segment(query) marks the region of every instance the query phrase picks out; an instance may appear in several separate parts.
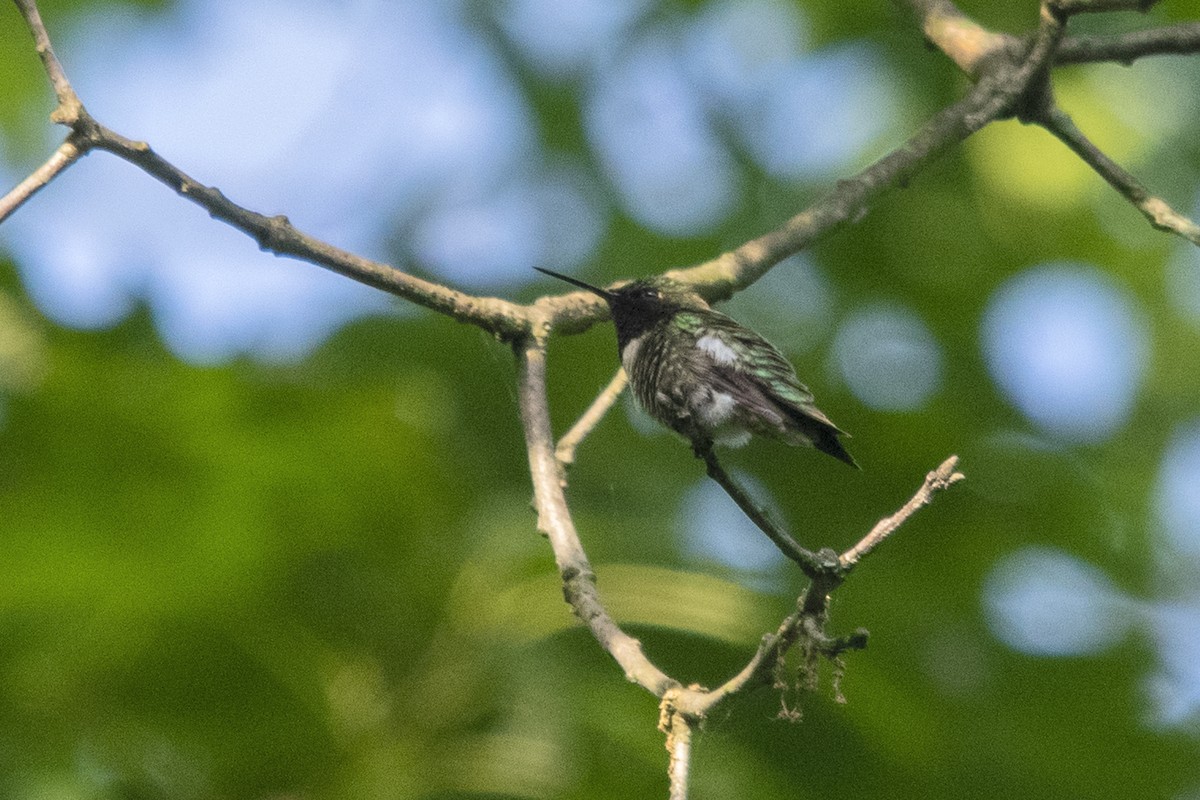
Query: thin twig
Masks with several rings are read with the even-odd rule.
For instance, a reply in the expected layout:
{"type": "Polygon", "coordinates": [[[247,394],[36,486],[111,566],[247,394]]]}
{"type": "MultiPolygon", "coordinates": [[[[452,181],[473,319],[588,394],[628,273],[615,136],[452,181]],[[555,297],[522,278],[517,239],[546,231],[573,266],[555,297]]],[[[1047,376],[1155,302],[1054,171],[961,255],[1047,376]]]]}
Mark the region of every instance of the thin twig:
{"type": "Polygon", "coordinates": [[[1073,15],[1087,13],[1098,13],[1118,11],[1134,11],[1144,13],[1159,2],[1159,0],[1050,0],[1049,5],[1053,6],[1058,13],[1066,15],[1073,15]]]}
{"type": "Polygon", "coordinates": [[[577,447],[595,427],[616,402],[628,384],[628,377],[623,368],[619,368],[609,383],[597,396],[590,406],[571,428],[560,438],[555,451],[557,460],[565,467],[573,463],[577,447]]]}
{"type": "MultiPolygon", "coordinates": [[[[709,447],[697,454],[706,462],[708,476],[720,485],[746,515],[776,546],[783,554],[796,563],[807,576],[814,579],[828,571],[830,564],[825,562],[816,554],[803,547],[771,520],[766,511],[757,504],[749,495],[721,466],[713,449],[709,447]]],[[[836,566],[836,561],[831,563],[836,566]]]]}
{"type": "MultiPolygon", "coordinates": [[[[928,474],[921,488],[900,510],[880,522],[853,549],[837,559],[835,569],[825,568],[798,598],[795,611],[785,618],[775,633],[763,637],[755,654],[739,673],[715,690],[690,694],[682,691],[675,705],[695,716],[702,717],[728,697],[756,684],[770,680],[789,649],[803,638],[807,652],[838,662],[840,655],[846,651],[866,648],[868,632],[861,628],[848,636],[836,637],[826,634],[830,594],[842,584],[858,562],[872,551],[915,513],[930,502],[934,494],[963,479],[963,475],[954,470],[958,458],[952,455],[936,470],[928,474]]],[[[814,663],[808,672],[815,685],[816,672],[814,663]]]]}
{"type": "MultiPolygon", "coordinates": [[[[1159,230],[1174,233],[1200,246],[1200,226],[1148,190],[1144,185],[1099,149],[1074,124],[1070,117],[1055,104],[1048,84],[1048,69],[1054,64],[1095,59],[1101,52],[1121,62],[1149,52],[1194,52],[1200,49],[1200,24],[1181,25],[1101,40],[1064,40],[1065,21],[1070,15],[1098,11],[1131,10],[1144,11],[1154,4],[1154,0],[1048,0],[1041,6],[1041,22],[1036,36],[1013,77],[1005,82],[1008,88],[994,95],[977,113],[984,118],[996,118],[1003,102],[1016,103],[1015,110],[1022,121],[1039,124],[1055,135],[1129,201],[1159,230]],[[1013,89],[1022,87],[1021,95],[1012,94],[1013,89]]],[[[970,45],[963,49],[962,41],[984,43],[971,21],[948,0],[907,0],[918,14],[928,37],[970,75],[980,60],[976,60],[970,45]],[[972,56],[963,57],[960,50],[972,56]]]]}
{"type": "Polygon", "coordinates": [[[1177,234],[1196,245],[1200,246],[1200,226],[1190,219],[1176,211],[1164,200],[1154,195],[1134,176],[1115,162],[1091,142],[1074,123],[1070,116],[1055,105],[1035,121],[1065,144],[1118,192],[1139,210],[1156,229],[1177,234]]]}
{"type": "MultiPolygon", "coordinates": [[[[910,139],[848,179],[840,180],[832,191],[775,229],[709,261],[688,268],[669,271],[667,275],[690,285],[710,302],[725,300],[758,280],[782,260],[797,253],[842,226],[859,221],[866,215],[871,204],[888,190],[905,185],[936,157],[989,123],[1010,113],[1016,100],[1028,91],[1034,75],[1043,70],[1061,33],[1053,24],[1046,24],[1025,59],[998,70],[996,79],[977,81],[964,98],[934,114],[910,139]]],[[[607,308],[603,300],[583,291],[561,295],[562,302],[548,308],[552,329],[564,333],[579,333],[607,316],[607,308]]],[[[1002,59],[992,60],[1003,67],[1002,59]]]]}
{"type": "MultiPolygon", "coordinates": [[[[780,261],[802,250],[842,226],[859,220],[865,216],[871,203],[890,189],[903,185],[937,156],[972,133],[965,120],[992,93],[990,88],[976,85],[966,97],[937,113],[910,139],[851,178],[841,180],[831,192],[777,228],[711,260],[696,266],[667,273],[671,277],[690,284],[709,301],[725,300],[756,281],[780,261]]],[[[576,323],[565,329],[574,331],[582,327],[576,323]]]]}
{"type": "Polygon", "coordinates": [[[1159,27],[1110,36],[1073,36],[1065,38],[1055,56],[1055,64],[1068,64],[1098,62],[1114,62],[1127,65],[1142,57],[1161,55],[1180,55],[1200,53],[1200,21],[1159,27]]]}
{"type": "MultiPolygon", "coordinates": [[[[838,559],[838,574],[822,574],[797,599],[796,609],[782,621],[775,632],[763,636],[756,651],[748,662],[739,672],[717,688],[705,691],[682,689],[675,692],[674,703],[677,708],[695,718],[702,718],[729,697],[747,689],[767,682],[778,660],[796,641],[803,631],[805,619],[824,622],[828,606],[828,596],[854,567],[919,510],[930,503],[935,495],[965,478],[956,469],[958,456],[950,456],[935,470],[927,475],[922,485],[910,500],[896,512],[877,523],[867,535],[838,559]]],[[[860,649],[866,645],[866,632],[860,631],[843,639],[824,638],[821,644],[830,656],[846,649],[860,649]]]]}
{"type": "MultiPolygon", "coordinates": [[[[529,309],[502,299],[473,296],[415,276],[384,263],[373,261],[332,246],[299,230],[283,215],[267,216],[234,203],[218,189],[200,183],[154,152],[147,143],[126,138],[101,124],[86,111],[73,90],[55,54],[34,0],[15,0],[25,18],[60,103],[52,118],[73,128],[71,140],[79,151],[75,158],[93,149],[105,150],[135,165],[185,198],[207,210],[211,216],[226,223],[255,239],[261,249],[278,255],[298,258],[457,319],[480,327],[510,342],[529,332],[529,309]]],[[[20,185],[37,185],[37,172],[20,185]]]]}
{"type": "MultiPolygon", "coordinates": [[[[1182,55],[1200,53],[1200,22],[1184,22],[1114,35],[1071,35],[1063,38],[1053,56],[1054,65],[1100,62],[1113,62],[1128,65],[1140,58],[1161,55],[1182,55]]],[[[1014,48],[1019,39],[1013,35],[989,30],[980,25],[964,13],[950,0],[904,0],[916,16],[927,40],[952,60],[964,74],[977,79],[984,59],[1004,48],[1014,48]]],[[[1068,5],[1068,14],[1080,13],[1080,9],[1068,5]]],[[[1129,5],[1140,6],[1136,1],[1129,5]]]]}
{"type": "Polygon", "coordinates": [[[154,152],[147,143],[128,139],[98,124],[94,146],[112,153],[137,166],[185,198],[207,210],[216,219],[225,222],[256,240],[260,248],[278,255],[298,258],[444,314],[459,321],[477,325],[505,340],[513,340],[529,330],[529,314],[527,308],[503,299],[473,296],[415,276],[387,264],[370,260],[331,245],[299,230],[283,215],[267,216],[238,205],[216,188],[203,185],[154,152]]]}
{"type": "MultiPolygon", "coordinates": [[[[32,0],[13,0],[24,18],[35,42],[35,49],[42,61],[44,68],[57,96],[60,108],[60,113],[81,106],[79,99],[66,76],[65,71],[55,53],[46,28],[41,18],[36,2],[32,0]]],[[[74,119],[62,118],[55,121],[70,125],[74,119]]]]}
{"type": "Polygon", "coordinates": [[[891,188],[904,185],[936,156],[995,120],[1019,113],[1022,101],[1032,93],[1040,92],[1055,50],[1063,35],[1063,25],[1043,8],[1039,30],[1024,55],[1011,64],[1002,59],[988,59],[989,69],[963,99],[937,113],[910,139],[851,178],[840,181],[832,192],[776,229],[704,264],[667,273],[672,278],[687,282],[710,301],[723,300],[757,280],[781,260],[796,253],[844,224],[860,220],[867,213],[870,203],[891,188]]]}
{"type": "Polygon", "coordinates": [[[0,222],[2,222],[59,174],[78,160],[84,152],[69,138],[60,145],[46,162],[35,170],[0,199],[0,222]]]}
{"type": "MultiPolygon", "coordinates": [[[[929,473],[913,497],[895,513],[881,520],[853,547],[830,563],[820,554],[813,554],[798,545],[785,533],[778,530],[736,483],[722,484],[738,504],[783,551],[788,541],[810,558],[807,564],[797,561],[813,581],[797,601],[797,610],[784,619],[775,633],[764,636],[756,652],[742,670],[717,689],[703,692],[680,691],[676,700],[676,705],[694,716],[702,717],[727,697],[766,679],[778,658],[794,643],[801,632],[805,619],[814,618],[823,626],[830,593],[836,589],[855,566],[924,506],[929,504],[937,493],[964,479],[957,470],[958,456],[950,456],[935,470],[929,473]],[[787,537],[782,545],[775,536],[787,537]]],[[[865,631],[844,639],[832,639],[822,636],[818,645],[832,656],[843,650],[864,647],[866,640],[865,631]]],[[[722,476],[728,478],[714,458],[706,462],[722,476]]]]}
{"type": "Polygon", "coordinates": [[[865,537],[839,557],[839,562],[847,573],[919,510],[930,503],[936,494],[963,480],[965,476],[957,470],[958,456],[952,455],[943,462],[938,468],[927,475],[923,484],[909,501],[895,513],[879,521],[865,537]]]}
{"type": "MultiPolygon", "coordinates": [[[[747,663],[739,672],[715,689],[703,691],[684,689],[676,691],[674,701],[676,706],[684,708],[696,718],[703,718],[718,705],[728,698],[746,689],[767,683],[778,659],[789,649],[799,635],[812,593],[811,589],[807,589],[797,598],[796,609],[783,620],[774,632],[763,636],[755,652],[747,663]]],[[[823,608],[817,613],[823,613],[823,608]]]]}

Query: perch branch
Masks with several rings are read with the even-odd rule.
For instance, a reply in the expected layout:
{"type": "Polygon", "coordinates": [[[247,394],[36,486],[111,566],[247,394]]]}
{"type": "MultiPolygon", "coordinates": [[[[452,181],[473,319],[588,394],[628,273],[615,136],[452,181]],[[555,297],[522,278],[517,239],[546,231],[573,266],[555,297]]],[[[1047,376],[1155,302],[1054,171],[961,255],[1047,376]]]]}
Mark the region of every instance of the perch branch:
{"type": "Polygon", "coordinates": [[[831,565],[836,565],[836,561],[823,560],[820,555],[807,550],[785,531],[771,520],[765,509],[758,505],[740,485],[724,470],[712,448],[708,447],[698,451],[697,455],[705,461],[708,476],[718,483],[745,514],[776,546],[783,554],[796,563],[809,578],[815,579],[828,571],[831,565]]]}
{"type": "Polygon", "coordinates": [[[828,638],[823,632],[829,594],[836,589],[857,564],[921,509],[930,503],[936,495],[965,478],[957,470],[958,456],[950,456],[935,470],[929,473],[912,498],[893,514],[880,520],[856,545],[837,558],[835,570],[821,573],[798,598],[795,610],[782,621],[775,632],[763,636],[755,653],[740,671],[720,686],[712,690],[678,689],[673,694],[675,710],[695,718],[702,718],[727,698],[749,688],[768,682],[775,666],[784,653],[805,633],[806,621],[813,621],[817,624],[815,645],[828,655],[835,656],[846,649],[860,649],[866,646],[867,634],[860,630],[845,638],[828,638]]]}

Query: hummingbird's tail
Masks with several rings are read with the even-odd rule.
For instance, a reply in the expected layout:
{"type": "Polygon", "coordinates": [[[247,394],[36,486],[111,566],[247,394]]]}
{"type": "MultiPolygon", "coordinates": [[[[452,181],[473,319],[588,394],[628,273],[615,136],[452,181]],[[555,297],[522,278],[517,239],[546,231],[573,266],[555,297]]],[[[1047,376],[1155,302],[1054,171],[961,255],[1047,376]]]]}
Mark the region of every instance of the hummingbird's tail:
{"type": "Polygon", "coordinates": [[[816,407],[809,404],[803,407],[795,406],[782,406],[802,438],[794,443],[808,443],[816,449],[831,456],[857,469],[862,469],[842,444],[840,437],[849,435],[837,427],[816,407]]]}
{"type": "Polygon", "coordinates": [[[861,469],[853,457],[844,447],[839,439],[839,435],[845,435],[835,429],[821,427],[814,435],[810,435],[814,447],[818,450],[832,456],[856,469],[861,469]]]}

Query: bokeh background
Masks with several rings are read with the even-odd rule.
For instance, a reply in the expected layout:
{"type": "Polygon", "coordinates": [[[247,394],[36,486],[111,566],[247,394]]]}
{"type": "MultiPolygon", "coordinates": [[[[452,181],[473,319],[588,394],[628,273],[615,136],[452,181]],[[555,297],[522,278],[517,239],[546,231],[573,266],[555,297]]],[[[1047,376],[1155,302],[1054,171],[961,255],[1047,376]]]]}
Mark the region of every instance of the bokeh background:
{"type": "MultiPolygon", "coordinates": [[[[123,162],[92,154],[0,227],[0,796],[16,798],[617,798],[665,796],[665,758],[654,699],[630,684],[567,612],[546,543],[535,534],[509,352],[486,336],[299,262],[275,259],[123,162]]],[[[797,725],[774,720],[780,694],[763,689],[722,708],[696,739],[694,797],[1200,797],[1200,250],[1156,231],[1047,134],[1010,122],[989,127],[878,203],[866,218],[780,266],[726,308],[782,346],[851,441],[861,475],[816,454],[758,442],[729,460],[808,546],[845,548],[910,495],[927,471],[955,452],[969,478],[912,521],[835,596],[834,629],[870,628],[871,648],[850,656],[839,706],[826,678],[797,725]]],[[[966,84],[895,5],[791,0],[401,0],[124,3],[47,0],[41,6],[69,75],[97,118],[246,204],[342,246],[468,290],[525,300],[559,288],[528,269],[539,264],[598,282],[696,263],[768,230],[892,147],[966,84]]],[[[802,582],[712,485],[685,447],[624,404],[582,446],[569,493],[604,595],[658,663],[683,680],[713,685],[737,669],[788,609],[802,582]]],[[[1057,71],[1059,100],[1093,138],[1181,210],[1198,213],[1200,58],[1162,58],[1057,71]]],[[[0,8],[0,176],[11,186],[62,139],[46,120],[53,99],[15,9],[0,8]]],[[[552,346],[552,411],[564,430],[613,373],[612,329],[602,326],[552,346]]],[[[1196,1],[1166,3],[1152,14],[1078,19],[1073,29],[1097,33],[1200,17],[1196,1]]],[[[961,4],[989,27],[1021,32],[1037,19],[1033,2],[961,4]]]]}

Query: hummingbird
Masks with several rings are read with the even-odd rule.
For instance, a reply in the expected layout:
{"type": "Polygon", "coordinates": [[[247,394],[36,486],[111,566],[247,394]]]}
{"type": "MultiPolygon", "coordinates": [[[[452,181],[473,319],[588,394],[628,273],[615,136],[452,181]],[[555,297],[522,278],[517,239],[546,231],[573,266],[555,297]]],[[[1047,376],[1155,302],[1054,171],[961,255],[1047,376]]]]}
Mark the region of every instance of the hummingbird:
{"type": "Polygon", "coordinates": [[[857,464],[838,438],[846,435],[816,407],[812,393],[798,379],[793,366],[776,347],[754,331],[710,307],[705,300],[685,286],[662,276],[638,280],[608,290],[562,274],[538,267],[534,269],[597,295],[607,302],[615,326],[620,360],[629,378],[636,400],[652,417],[690,441],[697,456],[704,457],[714,445],[740,447],[757,435],[793,445],[811,446],[858,469],[857,464]]]}

